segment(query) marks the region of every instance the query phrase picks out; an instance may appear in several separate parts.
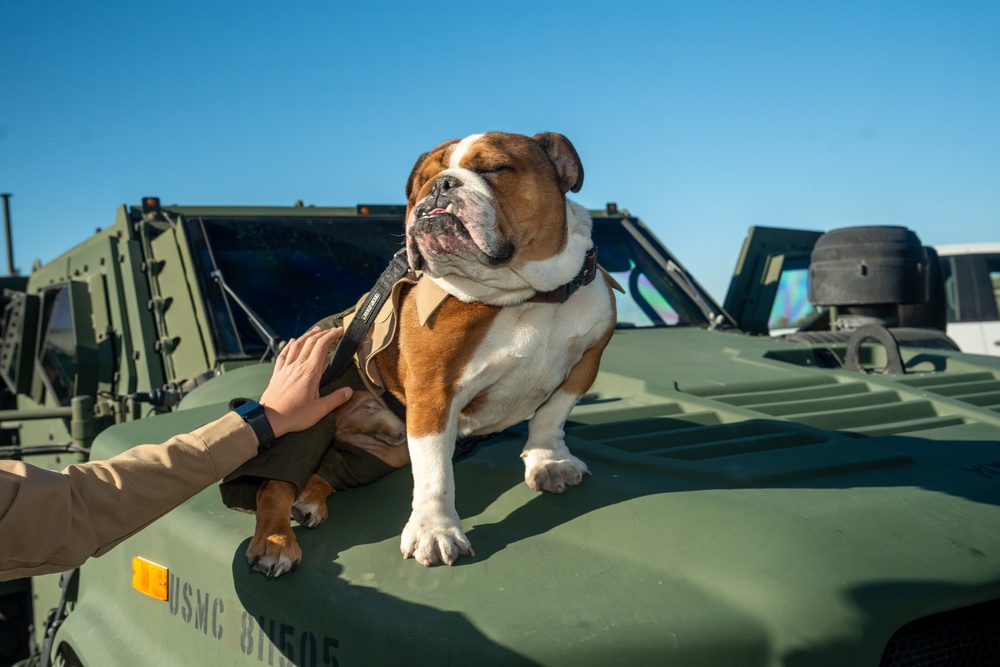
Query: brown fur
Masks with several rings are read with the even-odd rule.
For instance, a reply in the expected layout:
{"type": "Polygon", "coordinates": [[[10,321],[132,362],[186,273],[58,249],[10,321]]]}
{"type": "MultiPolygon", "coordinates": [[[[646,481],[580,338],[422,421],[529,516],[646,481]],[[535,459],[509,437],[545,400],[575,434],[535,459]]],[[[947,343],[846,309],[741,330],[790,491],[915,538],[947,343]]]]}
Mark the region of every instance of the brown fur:
{"type": "Polygon", "coordinates": [[[454,398],[454,389],[475,350],[484,337],[500,308],[477,303],[465,303],[455,299],[448,299],[439,308],[425,328],[420,325],[415,299],[403,296],[397,345],[375,358],[381,377],[385,379],[388,390],[407,406],[407,434],[417,437],[442,431],[454,398]]]}

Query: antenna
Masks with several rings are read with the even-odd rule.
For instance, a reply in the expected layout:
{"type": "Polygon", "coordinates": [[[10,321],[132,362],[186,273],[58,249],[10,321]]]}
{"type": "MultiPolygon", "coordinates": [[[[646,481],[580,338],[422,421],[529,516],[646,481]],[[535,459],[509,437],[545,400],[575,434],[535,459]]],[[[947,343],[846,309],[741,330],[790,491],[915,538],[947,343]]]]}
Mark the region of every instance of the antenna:
{"type": "Polygon", "coordinates": [[[3,215],[4,227],[6,239],[8,274],[10,276],[15,276],[17,273],[14,267],[14,260],[12,240],[12,235],[10,219],[9,198],[13,195],[10,193],[0,193],[3,201],[3,215]]]}

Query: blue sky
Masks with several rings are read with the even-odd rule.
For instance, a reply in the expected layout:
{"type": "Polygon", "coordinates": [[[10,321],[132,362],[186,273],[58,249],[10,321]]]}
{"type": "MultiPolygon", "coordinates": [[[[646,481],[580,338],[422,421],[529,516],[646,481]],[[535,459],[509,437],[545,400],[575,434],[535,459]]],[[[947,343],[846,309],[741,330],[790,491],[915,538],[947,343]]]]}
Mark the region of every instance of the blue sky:
{"type": "Polygon", "coordinates": [[[416,157],[441,141],[485,130],[562,132],[576,144],[587,177],[576,201],[593,208],[612,200],[642,218],[717,299],[722,300],[746,230],[754,225],[820,229],[869,224],[908,225],[928,244],[1000,240],[1000,2],[723,2],[619,2],[363,3],[326,0],[155,3],[0,0],[0,192],[10,192],[16,266],[26,273],[36,258],[46,262],[113,221],[116,207],[152,194],[177,204],[286,205],[298,199],[317,205],[402,202],[406,177],[416,157]]]}

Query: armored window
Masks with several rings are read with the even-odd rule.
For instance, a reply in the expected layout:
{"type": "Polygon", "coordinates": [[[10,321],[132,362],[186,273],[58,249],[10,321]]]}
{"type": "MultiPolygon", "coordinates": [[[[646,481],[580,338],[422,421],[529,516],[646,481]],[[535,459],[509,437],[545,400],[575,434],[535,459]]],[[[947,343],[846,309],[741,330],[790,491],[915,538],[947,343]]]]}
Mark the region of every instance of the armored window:
{"type": "Polygon", "coordinates": [[[319,320],[346,309],[371,288],[402,243],[403,226],[400,217],[331,218],[217,217],[204,216],[184,220],[194,257],[214,340],[220,357],[261,356],[267,348],[265,334],[253,319],[283,339],[300,335],[319,320]]]}
{"type": "Polygon", "coordinates": [[[35,401],[43,401],[42,386],[57,404],[65,406],[70,404],[73,397],[81,394],[92,395],[96,390],[97,367],[95,338],[93,328],[93,316],[88,285],[84,282],[73,281],[45,289],[40,296],[41,301],[35,359],[36,375],[41,381],[41,386],[34,382],[31,390],[35,401]]]}
{"type": "Polygon", "coordinates": [[[70,285],[67,284],[48,289],[43,296],[38,363],[41,369],[41,376],[47,389],[60,405],[69,405],[72,397],[78,369],[77,349],[74,333],[70,285]]]}

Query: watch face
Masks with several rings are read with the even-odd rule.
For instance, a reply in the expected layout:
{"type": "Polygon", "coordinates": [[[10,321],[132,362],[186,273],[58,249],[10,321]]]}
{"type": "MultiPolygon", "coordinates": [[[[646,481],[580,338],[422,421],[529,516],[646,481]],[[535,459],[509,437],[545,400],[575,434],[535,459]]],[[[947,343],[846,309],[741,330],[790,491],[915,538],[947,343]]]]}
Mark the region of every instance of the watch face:
{"type": "Polygon", "coordinates": [[[263,410],[262,406],[256,401],[248,401],[234,410],[236,413],[245,418],[250,418],[255,416],[263,410]]]}

